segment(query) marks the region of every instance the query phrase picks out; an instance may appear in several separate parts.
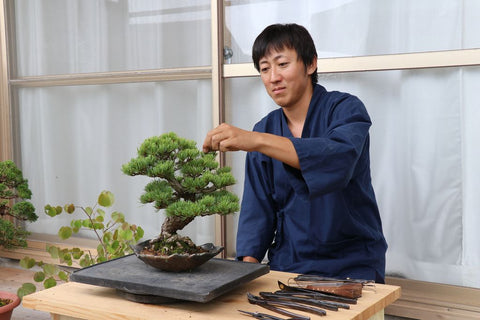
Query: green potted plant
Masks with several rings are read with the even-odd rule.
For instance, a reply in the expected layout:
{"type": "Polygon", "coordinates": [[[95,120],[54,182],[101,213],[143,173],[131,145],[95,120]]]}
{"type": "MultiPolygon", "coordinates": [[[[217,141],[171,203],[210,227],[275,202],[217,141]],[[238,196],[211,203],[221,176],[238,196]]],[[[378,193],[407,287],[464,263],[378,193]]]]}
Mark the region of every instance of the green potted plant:
{"type": "MultiPolygon", "coordinates": [[[[16,226],[14,222],[4,219],[7,217],[12,217],[24,221],[35,221],[38,217],[35,213],[34,205],[24,199],[30,199],[32,194],[28,186],[28,181],[24,179],[21,170],[17,167],[13,161],[8,160],[0,162],[0,246],[8,249],[14,247],[27,247],[26,237],[28,233],[24,228],[16,226]]],[[[16,294],[0,291],[0,320],[6,320],[10,319],[13,309],[19,305],[20,299],[16,294]]]]}
{"type": "Polygon", "coordinates": [[[235,180],[228,167],[220,167],[216,159],[216,152],[204,153],[198,150],[195,142],[179,137],[174,133],[167,133],[162,135],[148,138],[143,142],[137,151],[138,156],[122,166],[122,171],[129,176],[143,175],[153,179],[145,187],[140,199],[143,204],[152,203],[156,210],[164,209],[166,217],[162,225],[160,233],[156,238],[142,242],[135,247],[135,251],[138,257],[148,264],[166,271],[181,271],[190,270],[203,263],[220,252],[223,248],[207,244],[200,246],[195,245],[189,237],[179,235],[178,231],[182,229],[197,217],[206,216],[215,214],[226,215],[239,211],[239,200],[237,196],[224,188],[234,184],[235,180]]]}

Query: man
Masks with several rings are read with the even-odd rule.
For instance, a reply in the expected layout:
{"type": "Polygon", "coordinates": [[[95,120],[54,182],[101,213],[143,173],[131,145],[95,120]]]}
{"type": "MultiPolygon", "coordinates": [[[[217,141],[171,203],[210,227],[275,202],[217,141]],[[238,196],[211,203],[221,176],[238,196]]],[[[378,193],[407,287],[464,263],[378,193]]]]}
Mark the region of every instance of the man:
{"type": "Polygon", "coordinates": [[[294,24],[276,24],[268,27],[258,36],[253,45],[252,58],[269,95],[281,108],[273,111],[255,125],[253,131],[248,131],[226,124],[222,124],[208,133],[202,146],[205,152],[212,150],[228,151],[247,150],[244,190],[237,237],[237,255],[240,260],[251,262],[261,262],[267,251],[270,269],[297,273],[372,280],[383,283],[385,274],[385,254],[387,246],[382,230],[381,222],[370,177],[369,138],[368,132],[371,122],[363,103],[355,96],[339,92],[329,92],[317,83],[317,54],[312,38],[304,27],[294,24]]]}

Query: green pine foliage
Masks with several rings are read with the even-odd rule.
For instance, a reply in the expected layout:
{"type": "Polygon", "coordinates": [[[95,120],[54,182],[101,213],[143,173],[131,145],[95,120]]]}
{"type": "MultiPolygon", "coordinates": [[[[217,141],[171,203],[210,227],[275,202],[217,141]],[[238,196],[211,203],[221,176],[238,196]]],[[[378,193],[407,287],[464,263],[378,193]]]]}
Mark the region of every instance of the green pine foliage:
{"type": "Polygon", "coordinates": [[[17,167],[13,161],[8,160],[0,162],[0,246],[7,248],[16,247],[14,246],[27,247],[26,238],[29,234],[27,231],[4,218],[10,216],[19,220],[32,222],[37,220],[38,216],[36,215],[34,206],[26,199],[31,199],[32,193],[28,186],[28,181],[24,178],[21,170],[17,167]]]}
{"type": "Polygon", "coordinates": [[[148,138],[143,142],[137,151],[137,156],[121,167],[124,174],[132,176],[143,175],[153,179],[144,187],[144,192],[140,197],[140,202],[144,204],[152,204],[156,210],[164,209],[167,217],[162,228],[162,232],[159,238],[167,238],[181,229],[196,217],[217,214],[224,215],[231,214],[239,210],[239,198],[224,188],[236,183],[229,167],[219,167],[215,152],[204,153],[197,149],[195,142],[180,137],[171,132],[162,135],[148,138]]]}
{"type": "Polygon", "coordinates": [[[175,133],[168,133],[163,135],[149,138],[144,141],[138,150],[138,156],[122,166],[122,171],[129,176],[143,175],[154,179],[144,187],[145,193],[139,198],[142,203],[152,203],[157,210],[166,209],[166,216],[182,216],[187,217],[219,214],[223,215],[233,213],[239,209],[237,196],[222,188],[235,184],[235,180],[228,167],[220,168],[213,152],[205,154],[197,149],[195,142],[178,137],[175,133]]]}

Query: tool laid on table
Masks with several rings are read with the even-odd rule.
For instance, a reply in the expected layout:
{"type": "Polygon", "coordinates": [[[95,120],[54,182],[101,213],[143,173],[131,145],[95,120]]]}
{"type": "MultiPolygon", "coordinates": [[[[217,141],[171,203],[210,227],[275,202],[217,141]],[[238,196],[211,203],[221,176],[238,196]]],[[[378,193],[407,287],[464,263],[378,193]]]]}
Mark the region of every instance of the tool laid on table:
{"type": "Polygon", "coordinates": [[[290,318],[286,319],[268,314],[264,313],[256,312],[251,312],[242,310],[238,310],[238,311],[251,316],[258,319],[267,320],[296,320],[299,318],[290,318]]]}
{"type": "Polygon", "coordinates": [[[358,279],[342,279],[327,277],[312,275],[299,275],[293,279],[296,285],[303,288],[336,295],[349,298],[357,298],[361,297],[363,288],[366,287],[374,287],[374,281],[358,279]]]}
{"type": "MultiPolygon", "coordinates": [[[[279,281],[277,282],[280,290],[273,292],[260,292],[259,297],[247,292],[247,297],[249,302],[280,314],[290,317],[288,320],[308,320],[311,318],[297,314],[285,309],[293,309],[322,316],[327,314],[326,310],[337,311],[340,309],[350,309],[350,305],[356,304],[358,298],[362,296],[362,291],[365,286],[375,286],[373,281],[350,279],[339,279],[308,275],[300,275],[288,280],[289,286],[279,281]]],[[[275,316],[263,313],[253,312],[255,313],[240,310],[239,311],[252,316],[258,319],[273,320],[286,320],[275,316]]]]}
{"type": "Polygon", "coordinates": [[[284,295],[282,291],[278,291],[273,293],[265,292],[259,292],[260,296],[266,299],[270,299],[275,300],[296,302],[327,309],[333,311],[338,311],[339,308],[348,309],[350,308],[349,304],[330,301],[321,300],[317,299],[313,299],[310,297],[306,297],[291,295],[284,295]]]}
{"type": "Polygon", "coordinates": [[[317,309],[319,310],[313,310],[316,308],[300,305],[302,304],[286,303],[281,303],[264,299],[254,295],[250,293],[247,293],[247,296],[249,303],[257,305],[280,314],[285,315],[294,319],[299,320],[310,320],[310,318],[305,316],[300,315],[284,309],[284,308],[300,310],[301,311],[311,312],[315,314],[322,315],[326,314],[325,310],[317,309]]]}
{"type": "Polygon", "coordinates": [[[309,297],[313,299],[322,300],[341,302],[341,303],[356,304],[357,302],[357,298],[349,298],[329,293],[324,293],[314,290],[304,288],[295,286],[289,286],[279,281],[278,280],[278,285],[281,290],[280,292],[277,291],[276,293],[287,295],[300,295],[309,297]]]}

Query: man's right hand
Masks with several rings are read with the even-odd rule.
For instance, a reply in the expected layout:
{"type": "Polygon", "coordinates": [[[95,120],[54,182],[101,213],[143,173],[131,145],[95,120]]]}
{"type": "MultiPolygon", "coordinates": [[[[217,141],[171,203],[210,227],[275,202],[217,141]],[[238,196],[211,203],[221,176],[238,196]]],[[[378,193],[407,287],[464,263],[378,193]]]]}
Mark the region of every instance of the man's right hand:
{"type": "Polygon", "coordinates": [[[257,151],[295,168],[300,169],[300,165],[297,153],[292,142],[289,138],[267,133],[263,133],[251,131],[247,131],[225,123],[222,124],[208,132],[203,144],[203,152],[218,151],[236,151],[240,150],[249,152],[253,151],[257,151]]]}

